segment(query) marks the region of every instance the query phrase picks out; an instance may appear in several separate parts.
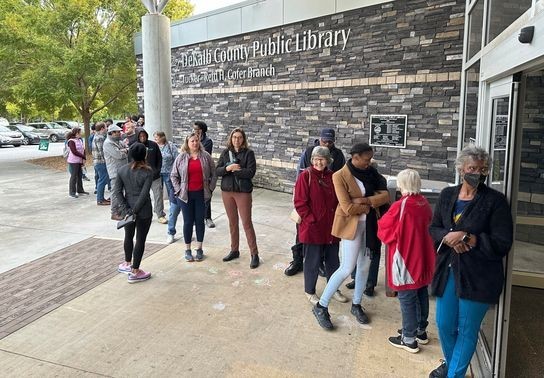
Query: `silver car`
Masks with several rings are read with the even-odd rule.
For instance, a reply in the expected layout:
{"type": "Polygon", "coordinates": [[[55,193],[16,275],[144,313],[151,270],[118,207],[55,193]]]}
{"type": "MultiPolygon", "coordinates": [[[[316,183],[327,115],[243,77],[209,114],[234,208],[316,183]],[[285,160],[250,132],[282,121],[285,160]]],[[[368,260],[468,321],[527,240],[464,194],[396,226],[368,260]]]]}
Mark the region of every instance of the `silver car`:
{"type": "Polygon", "coordinates": [[[46,134],[49,136],[49,140],[52,142],[62,141],[66,139],[66,135],[70,130],[59,125],[53,122],[36,122],[32,123],[28,123],[28,125],[33,127],[37,129],[40,134],[46,134]]]}
{"type": "Polygon", "coordinates": [[[8,128],[9,127],[4,126],[0,126],[0,146],[7,145],[12,145],[15,147],[20,147],[23,143],[24,138],[22,134],[18,131],[13,131],[8,128]]]}

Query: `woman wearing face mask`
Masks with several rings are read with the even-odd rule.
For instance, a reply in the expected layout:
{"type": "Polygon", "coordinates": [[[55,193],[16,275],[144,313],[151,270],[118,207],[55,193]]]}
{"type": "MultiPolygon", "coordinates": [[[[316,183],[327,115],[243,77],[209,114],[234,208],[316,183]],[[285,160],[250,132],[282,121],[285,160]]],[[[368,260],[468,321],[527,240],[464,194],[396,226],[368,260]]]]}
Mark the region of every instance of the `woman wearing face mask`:
{"type": "Polygon", "coordinates": [[[485,182],[489,171],[490,161],[489,155],[484,149],[471,145],[462,150],[456,159],[456,167],[462,180],[461,185],[445,188],[441,193],[437,203],[430,228],[430,232],[437,249],[435,272],[431,286],[432,294],[436,296],[436,319],[441,345],[445,360],[438,368],[431,372],[430,377],[464,377],[476,347],[481,323],[489,307],[498,302],[503,287],[504,273],[502,260],[509,252],[513,239],[513,231],[511,209],[503,194],[486,186],[485,182]]]}
{"type": "Polygon", "coordinates": [[[369,319],[361,305],[362,297],[368,276],[370,263],[370,251],[375,250],[378,242],[377,233],[377,218],[375,208],[389,202],[386,180],[370,163],[373,156],[373,149],[366,143],[356,143],[350,150],[351,157],[343,168],[333,174],[334,189],[339,203],[336,209],[332,229],[332,235],[342,239],[341,251],[342,255],[340,267],[330,278],[324,291],[318,303],[313,307],[313,312],[320,326],[325,329],[333,329],[328,310],[328,303],[342,283],[351,273],[356,265],[355,289],[352,301],[351,312],[359,323],[364,324],[368,323],[369,319]]]}

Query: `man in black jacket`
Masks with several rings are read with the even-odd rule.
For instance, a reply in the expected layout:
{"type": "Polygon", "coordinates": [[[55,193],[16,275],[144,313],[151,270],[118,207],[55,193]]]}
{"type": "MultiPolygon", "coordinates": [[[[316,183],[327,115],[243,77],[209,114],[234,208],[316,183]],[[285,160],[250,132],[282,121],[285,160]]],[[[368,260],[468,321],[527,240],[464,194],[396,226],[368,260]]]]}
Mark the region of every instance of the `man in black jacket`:
{"type": "MultiPolygon", "coordinates": [[[[333,162],[327,167],[335,173],[345,165],[345,157],[343,152],[335,146],[335,130],[331,128],[325,128],[321,130],[320,138],[315,140],[314,145],[307,147],[300,157],[297,173],[297,177],[302,171],[311,166],[311,155],[314,147],[318,146],[327,147],[330,151],[333,162]]],[[[293,256],[293,259],[283,273],[288,276],[292,276],[303,270],[303,247],[298,238],[298,226],[297,228],[296,243],[291,248],[293,256]]]]}
{"type": "Polygon", "coordinates": [[[163,186],[160,174],[162,163],[162,155],[158,145],[153,141],[149,140],[147,132],[142,128],[138,128],[137,133],[138,137],[138,141],[146,146],[147,152],[146,161],[151,166],[153,173],[153,180],[151,188],[154,199],[154,211],[158,218],[158,222],[162,224],[167,224],[168,222],[165,217],[163,195],[163,186]]]}

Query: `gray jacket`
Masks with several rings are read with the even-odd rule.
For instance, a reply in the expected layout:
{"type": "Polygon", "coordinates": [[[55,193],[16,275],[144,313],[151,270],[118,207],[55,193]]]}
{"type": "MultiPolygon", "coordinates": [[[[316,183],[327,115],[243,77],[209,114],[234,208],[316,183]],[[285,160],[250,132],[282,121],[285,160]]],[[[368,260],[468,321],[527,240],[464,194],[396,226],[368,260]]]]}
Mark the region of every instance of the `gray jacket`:
{"type": "MultiPolygon", "coordinates": [[[[170,177],[174,188],[174,192],[175,196],[184,202],[188,202],[188,163],[189,165],[190,154],[183,152],[178,155],[174,163],[170,177]]],[[[213,190],[216,188],[217,178],[215,171],[215,165],[209,153],[205,151],[201,150],[198,157],[201,163],[203,175],[204,189],[204,198],[207,200],[211,198],[213,190]]]]}
{"type": "Polygon", "coordinates": [[[128,161],[127,156],[128,155],[126,147],[119,141],[114,141],[109,134],[103,144],[103,152],[108,174],[110,178],[116,178],[118,171],[122,166],[126,165],[128,161]]]}

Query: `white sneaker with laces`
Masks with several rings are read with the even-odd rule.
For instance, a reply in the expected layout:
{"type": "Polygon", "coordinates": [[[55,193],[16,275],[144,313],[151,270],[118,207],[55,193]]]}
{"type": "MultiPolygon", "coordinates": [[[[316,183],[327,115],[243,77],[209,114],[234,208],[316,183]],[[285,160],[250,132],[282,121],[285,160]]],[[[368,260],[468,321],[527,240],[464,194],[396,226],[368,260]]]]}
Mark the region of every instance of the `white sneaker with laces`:
{"type": "Polygon", "coordinates": [[[168,234],[167,233],[167,238],[166,240],[167,244],[171,244],[174,243],[174,235],[168,234]]]}
{"type": "Polygon", "coordinates": [[[333,294],[333,298],[337,301],[343,303],[345,303],[349,301],[349,300],[347,297],[342,294],[340,290],[338,290],[333,294]]]}

